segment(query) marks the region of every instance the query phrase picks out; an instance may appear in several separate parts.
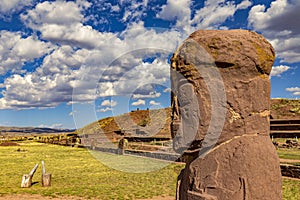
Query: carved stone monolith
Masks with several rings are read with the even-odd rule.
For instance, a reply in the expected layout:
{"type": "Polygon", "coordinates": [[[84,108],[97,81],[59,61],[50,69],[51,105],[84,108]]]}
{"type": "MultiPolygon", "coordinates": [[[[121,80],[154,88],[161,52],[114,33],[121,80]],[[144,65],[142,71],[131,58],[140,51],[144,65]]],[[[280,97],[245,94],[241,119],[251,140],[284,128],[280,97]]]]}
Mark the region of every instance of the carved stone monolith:
{"type": "Polygon", "coordinates": [[[177,190],[177,199],[184,200],[257,200],[268,199],[277,200],[281,199],[282,194],[281,190],[282,184],[279,159],[269,136],[270,81],[269,77],[275,56],[274,49],[264,37],[254,32],[243,30],[201,30],[193,33],[176,51],[171,59],[172,115],[171,128],[174,148],[177,152],[189,155],[186,166],[179,176],[177,190]]]}

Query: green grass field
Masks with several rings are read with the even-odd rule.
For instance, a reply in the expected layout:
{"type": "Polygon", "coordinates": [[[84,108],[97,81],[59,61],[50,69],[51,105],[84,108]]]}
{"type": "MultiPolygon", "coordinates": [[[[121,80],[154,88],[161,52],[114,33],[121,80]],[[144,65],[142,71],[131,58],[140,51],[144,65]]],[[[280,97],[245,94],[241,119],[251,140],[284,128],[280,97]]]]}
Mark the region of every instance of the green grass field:
{"type": "Polygon", "coordinates": [[[298,149],[293,148],[289,149],[285,148],[286,149],[278,149],[277,151],[280,158],[287,159],[296,160],[300,160],[300,150],[298,149]]]}
{"type": "MultiPolygon", "coordinates": [[[[15,147],[0,147],[0,155],[1,159],[0,168],[0,194],[18,194],[22,193],[37,194],[49,196],[62,196],[66,195],[70,196],[91,197],[99,197],[99,199],[123,199],[146,198],[161,195],[175,195],[176,178],[183,166],[178,164],[172,164],[160,170],[146,173],[127,173],[112,169],[104,165],[92,156],[87,150],[75,148],[35,143],[30,143],[15,147]],[[27,174],[33,167],[37,163],[41,163],[42,159],[45,161],[47,173],[52,173],[52,186],[48,188],[44,188],[40,186],[41,172],[40,166],[33,178],[33,182],[40,182],[35,184],[30,188],[20,188],[21,179],[23,174],[27,174]],[[18,148],[26,151],[17,151],[18,148]]],[[[123,159],[116,159],[119,161],[131,162],[134,172],[141,171],[141,167],[137,168],[135,165],[144,162],[147,169],[156,169],[167,164],[164,162],[149,162],[151,159],[137,158],[129,159],[122,155],[123,159]]],[[[103,153],[97,153],[97,157],[102,156],[101,160],[105,158],[108,165],[113,157],[122,157],[103,153]]]]}
{"type": "MultiPolygon", "coordinates": [[[[57,196],[76,196],[88,198],[95,197],[101,199],[125,199],[148,198],[166,195],[175,196],[176,180],[180,171],[184,166],[181,164],[172,164],[151,159],[126,156],[120,156],[98,152],[93,157],[90,152],[85,149],[74,148],[61,146],[40,144],[41,143],[22,143],[22,146],[4,147],[0,147],[0,155],[1,159],[0,168],[0,195],[11,194],[20,194],[25,193],[56,197],[57,196]],[[28,173],[36,163],[40,164],[43,159],[46,165],[47,173],[52,173],[52,186],[47,188],[40,187],[41,171],[40,165],[33,179],[34,185],[30,188],[20,188],[22,175],[28,173]],[[114,170],[125,168],[124,171],[114,170]],[[144,171],[149,171],[151,172],[137,173],[144,171]]],[[[300,199],[299,195],[300,181],[284,179],[283,194],[285,200],[300,199]]]]}

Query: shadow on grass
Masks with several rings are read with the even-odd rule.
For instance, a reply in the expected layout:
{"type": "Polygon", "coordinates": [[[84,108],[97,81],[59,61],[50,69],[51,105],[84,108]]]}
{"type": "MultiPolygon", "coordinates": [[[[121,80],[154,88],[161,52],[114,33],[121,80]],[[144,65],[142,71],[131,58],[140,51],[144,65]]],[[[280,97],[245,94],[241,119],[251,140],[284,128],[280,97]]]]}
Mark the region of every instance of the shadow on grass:
{"type": "Polygon", "coordinates": [[[32,182],[32,185],[38,184],[39,182],[37,180],[36,182],[32,182]]]}

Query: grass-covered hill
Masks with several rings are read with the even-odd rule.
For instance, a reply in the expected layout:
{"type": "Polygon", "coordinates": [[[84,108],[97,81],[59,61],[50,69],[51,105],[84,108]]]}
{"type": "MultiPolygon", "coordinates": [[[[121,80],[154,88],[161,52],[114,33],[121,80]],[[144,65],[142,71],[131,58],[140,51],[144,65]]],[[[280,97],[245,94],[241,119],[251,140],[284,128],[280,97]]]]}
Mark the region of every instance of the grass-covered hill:
{"type": "Polygon", "coordinates": [[[116,138],[119,136],[114,131],[121,131],[121,130],[125,131],[125,134],[135,136],[136,131],[134,130],[139,129],[140,132],[144,132],[146,136],[165,137],[170,137],[170,126],[171,120],[170,116],[171,108],[163,108],[165,109],[153,110],[142,110],[132,111],[128,113],[122,115],[101,119],[86,126],[82,128],[77,130],[78,133],[83,134],[95,134],[103,132],[108,134],[110,138],[116,138]]]}
{"type": "Polygon", "coordinates": [[[276,119],[300,119],[300,100],[282,99],[272,99],[271,102],[271,118],[276,119]]]}
{"type": "MultiPolygon", "coordinates": [[[[171,137],[170,130],[171,117],[170,116],[171,112],[171,108],[163,108],[165,109],[153,110],[139,110],[113,117],[104,118],[90,124],[76,131],[81,134],[95,134],[103,132],[108,134],[109,138],[114,138],[118,139],[119,135],[114,132],[117,131],[124,130],[127,134],[134,135],[136,128],[143,132],[149,135],[147,136],[164,137],[171,137]]],[[[271,118],[276,119],[300,119],[300,100],[282,99],[271,99],[271,118]]],[[[60,129],[43,128],[25,127],[0,127],[0,135],[12,135],[35,134],[48,133],[46,134],[60,133],[64,133],[73,131],[74,130],[60,129]]]]}
{"type": "MultiPolygon", "coordinates": [[[[156,132],[156,137],[171,137],[170,130],[171,117],[170,116],[171,112],[171,108],[167,108],[159,110],[142,110],[134,111],[118,116],[101,119],[86,126],[78,130],[79,133],[94,134],[102,132],[108,133],[111,138],[118,136],[113,132],[119,130],[124,130],[128,133],[132,132],[131,130],[138,128],[142,131],[149,132],[149,127],[153,127],[157,126],[160,128],[156,132]]],[[[278,99],[271,99],[271,118],[276,119],[300,119],[300,100],[278,99]]]]}

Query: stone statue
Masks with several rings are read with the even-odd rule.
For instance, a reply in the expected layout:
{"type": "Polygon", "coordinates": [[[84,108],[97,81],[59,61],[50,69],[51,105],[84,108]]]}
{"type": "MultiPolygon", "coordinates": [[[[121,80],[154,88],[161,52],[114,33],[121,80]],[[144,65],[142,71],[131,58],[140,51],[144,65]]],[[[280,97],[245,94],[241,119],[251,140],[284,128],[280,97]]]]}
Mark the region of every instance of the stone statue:
{"type": "Polygon", "coordinates": [[[269,136],[270,81],[269,76],[275,57],[274,49],[262,36],[253,32],[244,30],[201,30],[193,33],[176,51],[171,59],[172,115],[171,129],[175,151],[191,155],[188,160],[185,168],[178,177],[177,194],[177,200],[260,200],[265,199],[280,200],[282,195],[281,189],[282,185],[279,159],[269,136]]]}

